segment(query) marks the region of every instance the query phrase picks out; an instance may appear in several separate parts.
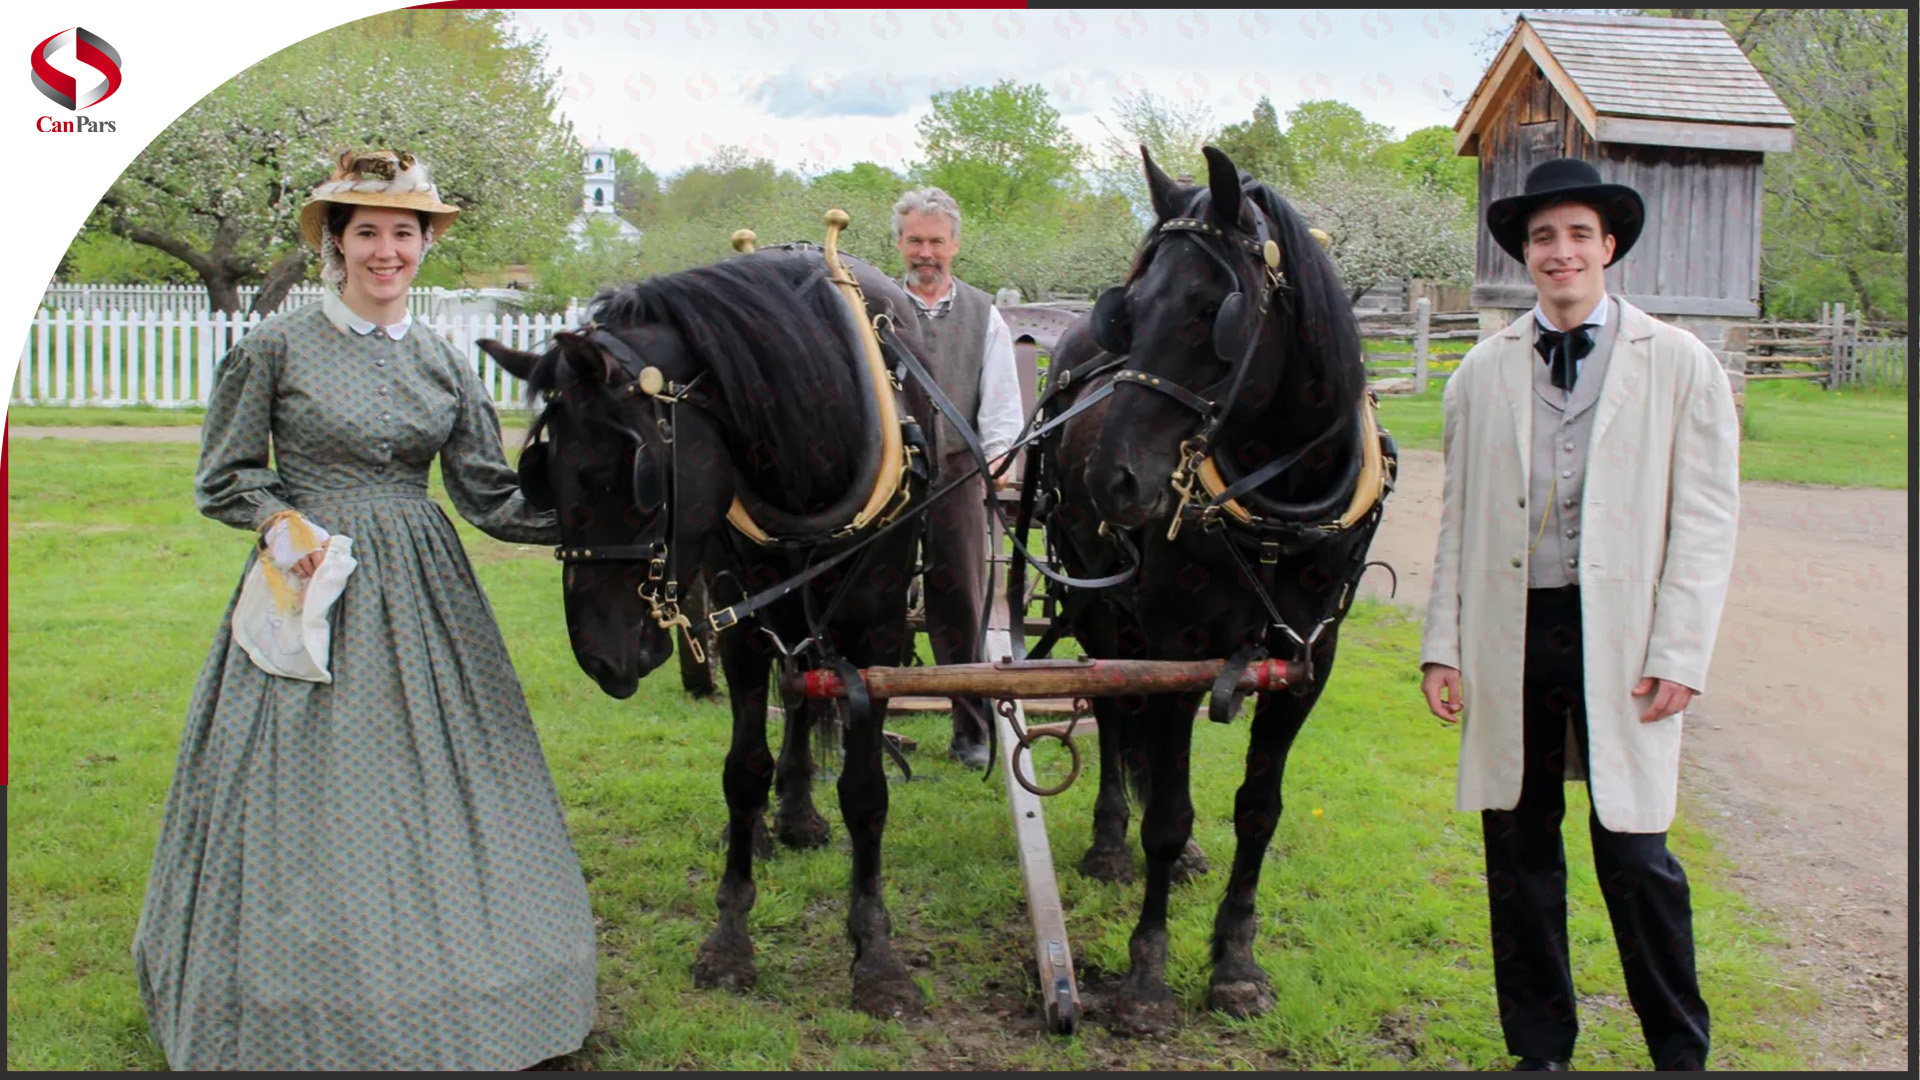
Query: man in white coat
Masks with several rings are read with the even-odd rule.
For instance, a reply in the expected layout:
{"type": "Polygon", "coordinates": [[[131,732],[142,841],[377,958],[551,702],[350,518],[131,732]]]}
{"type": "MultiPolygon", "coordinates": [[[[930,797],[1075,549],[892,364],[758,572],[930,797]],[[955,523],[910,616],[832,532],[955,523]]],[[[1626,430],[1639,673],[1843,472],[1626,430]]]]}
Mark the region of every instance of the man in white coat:
{"type": "Polygon", "coordinates": [[[1732,566],[1738,509],[1738,426],[1728,379],[1713,354],[1697,338],[1605,293],[1604,267],[1627,254],[1645,223],[1642,197],[1581,161],[1560,158],[1532,169],[1521,194],[1491,203],[1486,224],[1501,248],[1526,265],[1539,294],[1537,307],[1471,350],[1444,392],[1444,501],[1422,649],[1423,693],[1436,717],[1463,725],[1456,808],[1482,811],[1496,983],[1503,1032],[1520,1070],[1565,1070],[1578,1032],[1566,928],[1566,875],[1561,833],[1565,780],[1586,778],[1593,808],[1590,840],[1629,990],[1656,1068],[1704,1069],[1709,1046],[1709,1015],[1697,983],[1687,877],[1665,843],[1676,800],[1683,711],[1705,682],[1732,566]]]}

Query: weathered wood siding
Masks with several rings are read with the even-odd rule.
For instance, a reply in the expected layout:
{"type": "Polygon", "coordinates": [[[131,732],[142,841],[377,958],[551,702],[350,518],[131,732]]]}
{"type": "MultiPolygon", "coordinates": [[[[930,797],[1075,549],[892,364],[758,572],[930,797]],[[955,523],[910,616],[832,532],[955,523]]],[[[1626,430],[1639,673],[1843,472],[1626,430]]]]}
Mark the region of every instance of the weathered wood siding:
{"type": "MultiPolygon", "coordinates": [[[[1741,317],[1758,315],[1760,201],[1762,154],[1756,152],[1595,143],[1537,67],[1529,66],[1479,133],[1480,222],[1493,199],[1522,191],[1527,172],[1542,161],[1564,155],[1592,162],[1604,178],[1636,188],[1646,203],[1648,222],[1630,255],[1607,271],[1608,288],[1653,313],[1741,317]]],[[[1509,257],[1482,228],[1477,245],[1474,303],[1482,307],[1519,308],[1532,305],[1533,287],[1524,266],[1509,257]]]]}

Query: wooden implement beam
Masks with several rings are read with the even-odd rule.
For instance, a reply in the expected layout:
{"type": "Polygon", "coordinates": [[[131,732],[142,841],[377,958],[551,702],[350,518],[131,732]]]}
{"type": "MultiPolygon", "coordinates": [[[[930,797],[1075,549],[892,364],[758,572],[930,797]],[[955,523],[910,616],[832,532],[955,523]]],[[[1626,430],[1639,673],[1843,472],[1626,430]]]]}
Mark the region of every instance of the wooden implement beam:
{"type": "MultiPolygon", "coordinates": [[[[1226,661],[1147,661],[1078,659],[904,667],[871,667],[863,672],[870,693],[874,698],[972,696],[996,698],[1074,698],[1210,690],[1226,661]]],[[[808,698],[844,698],[847,692],[844,681],[834,671],[818,669],[782,675],[782,688],[808,698]]],[[[1287,687],[1293,674],[1289,662],[1269,659],[1247,666],[1234,687],[1239,692],[1265,692],[1287,687]]],[[[988,633],[1003,636],[989,648],[1011,651],[998,613],[988,633]]]]}

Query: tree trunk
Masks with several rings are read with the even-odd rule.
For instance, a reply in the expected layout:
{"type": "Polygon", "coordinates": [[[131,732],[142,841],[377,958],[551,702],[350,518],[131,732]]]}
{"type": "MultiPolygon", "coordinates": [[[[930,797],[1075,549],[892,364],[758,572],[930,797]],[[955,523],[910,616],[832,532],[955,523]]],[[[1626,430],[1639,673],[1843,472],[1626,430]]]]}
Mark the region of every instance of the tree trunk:
{"type": "Polygon", "coordinates": [[[243,310],[238,294],[239,282],[225,267],[210,267],[199,270],[208,293],[211,310],[237,315],[243,310]]]}
{"type": "Polygon", "coordinates": [[[301,247],[284,254],[270,266],[250,310],[263,316],[273,313],[281,306],[287,294],[304,276],[309,260],[307,248],[301,247]]]}

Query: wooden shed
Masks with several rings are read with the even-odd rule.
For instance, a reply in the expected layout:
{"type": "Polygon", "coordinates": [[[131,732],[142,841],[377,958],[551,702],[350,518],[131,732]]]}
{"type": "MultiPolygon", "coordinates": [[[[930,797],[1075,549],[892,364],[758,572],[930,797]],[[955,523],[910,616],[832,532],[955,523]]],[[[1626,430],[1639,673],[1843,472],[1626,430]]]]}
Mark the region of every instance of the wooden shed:
{"type": "MultiPolygon", "coordinates": [[[[1724,356],[1740,345],[1725,338],[1728,326],[1759,315],[1762,167],[1765,155],[1792,149],[1794,118],[1719,22],[1704,20],[1538,13],[1522,15],[1472,94],[1456,126],[1456,153],[1479,158],[1479,220],[1492,200],[1521,192],[1526,172],[1544,160],[1564,156],[1590,161],[1607,180],[1635,187],[1647,204],[1647,224],[1632,253],[1607,271],[1608,290],[1655,315],[1688,327],[1724,356]]],[[[1491,332],[1534,304],[1536,295],[1527,272],[1480,229],[1472,302],[1481,311],[1483,332],[1491,332]]]]}

